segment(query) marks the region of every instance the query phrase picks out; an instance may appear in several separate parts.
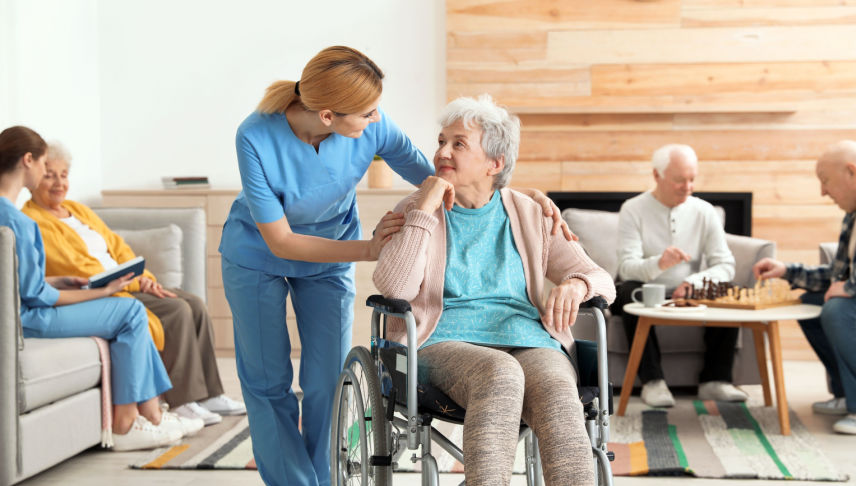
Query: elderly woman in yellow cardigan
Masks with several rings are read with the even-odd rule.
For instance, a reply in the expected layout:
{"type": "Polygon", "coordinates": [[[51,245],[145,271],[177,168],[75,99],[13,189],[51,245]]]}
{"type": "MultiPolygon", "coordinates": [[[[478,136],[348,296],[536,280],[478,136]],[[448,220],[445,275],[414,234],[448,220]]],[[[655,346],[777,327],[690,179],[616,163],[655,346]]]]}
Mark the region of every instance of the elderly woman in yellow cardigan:
{"type": "MultiPolygon", "coordinates": [[[[246,413],[244,405],[224,395],[214,352],[211,321],[204,304],[197,296],[178,289],[164,289],[151,272],[147,270],[116,295],[138,299],[145,305],[148,316],[150,332],[174,387],[163,396],[175,412],[182,416],[202,419],[208,425],[222,421],[221,415],[246,413]]],[[[22,211],[37,222],[42,232],[46,254],[46,276],[67,275],[87,277],[107,270],[135,257],[134,251],[87,206],[66,199],[69,186],[70,155],[56,143],[49,145],[45,176],[22,211]]]]}

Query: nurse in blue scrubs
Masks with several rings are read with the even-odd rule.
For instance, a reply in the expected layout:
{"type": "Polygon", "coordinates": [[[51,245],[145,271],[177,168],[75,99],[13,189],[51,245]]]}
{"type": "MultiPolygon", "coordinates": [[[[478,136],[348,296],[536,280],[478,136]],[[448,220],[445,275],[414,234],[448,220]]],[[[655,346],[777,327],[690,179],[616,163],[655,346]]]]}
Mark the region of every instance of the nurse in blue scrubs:
{"type": "MultiPolygon", "coordinates": [[[[224,288],[233,315],[237,368],[248,413],[255,460],[261,476],[267,485],[308,486],[329,485],[329,436],[332,403],[337,379],[350,346],[355,290],[353,261],[375,261],[383,245],[404,223],[403,215],[389,213],[381,220],[370,240],[362,240],[355,190],[375,154],[380,155],[393,170],[415,186],[434,173],[433,166],[379,107],[383,73],[369,58],[352,48],[337,46],[322,50],[307,64],[298,82],[280,81],[271,85],[257,108],[237,129],[236,146],[243,191],[235,199],[223,230],[220,247],[224,288]],[[304,394],[301,406],[292,389],[291,345],[286,326],[286,298],[291,294],[301,345],[300,385],[304,394]]],[[[559,222],[559,212],[540,191],[528,191],[559,222]]]]}

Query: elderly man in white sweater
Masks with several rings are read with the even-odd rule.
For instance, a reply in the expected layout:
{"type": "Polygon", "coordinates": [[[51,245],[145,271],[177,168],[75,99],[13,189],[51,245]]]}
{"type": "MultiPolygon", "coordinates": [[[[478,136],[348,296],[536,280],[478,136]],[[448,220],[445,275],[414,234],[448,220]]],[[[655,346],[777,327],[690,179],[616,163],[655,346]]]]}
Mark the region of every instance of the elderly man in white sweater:
{"type": "MultiPolygon", "coordinates": [[[[621,207],[619,219],[619,281],[616,300],[612,308],[614,313],[622,316],[628,341],[633,341],[638,318],[622,312],[622,306],[631,301],[630,294],[644,283],[662,283],[673,298],[686,297],[692,286],[700,287],[704,277],[721,282],[730,282],[735,275],[735,260],[727,246],[722,222],[711,204],[692,196],[694,180],[697,174],[697,156],[691,147],[684,145],[666,145],[655,152],[652,158],[656,188],[626,201],[621,207]],[[703,260],[707,268],[700,268],[703,260]]],[[[704,339],[706,347],[704,365],[699,378],[699,398],[726,401],[746,401],[747,395],[732,385],[732,370],[738,329],[711,327],[705,329],[704,339]]],[[[674,399],[665,382],[656,333],[651,333],[646,343],[638,374],[643,384],[641,398],[647,405],[665,407],[674,405],[674,399]]]]}

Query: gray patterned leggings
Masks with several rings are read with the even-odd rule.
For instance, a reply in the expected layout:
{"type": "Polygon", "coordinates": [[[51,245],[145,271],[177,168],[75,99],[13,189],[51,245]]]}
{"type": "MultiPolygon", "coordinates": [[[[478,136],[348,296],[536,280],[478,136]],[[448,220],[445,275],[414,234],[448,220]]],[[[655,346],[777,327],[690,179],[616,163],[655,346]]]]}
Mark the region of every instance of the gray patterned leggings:
{"type": "Polygon", "coordinates": [[[546,486],[593,485],[595,481],[591,447],[584,425],[583,409],[576,386],[576,374],[567,356],[559,351],[543,348],[495,348],[462,342],[441,342],[420,350],[418,356],[420,364],[427,372],[429,382],[442,390],[456,402],[467,409],[464,426],[463,445],[466,486],[493,486],[510,484],[521,418],[531,427],[539,441],[546,486]]]}

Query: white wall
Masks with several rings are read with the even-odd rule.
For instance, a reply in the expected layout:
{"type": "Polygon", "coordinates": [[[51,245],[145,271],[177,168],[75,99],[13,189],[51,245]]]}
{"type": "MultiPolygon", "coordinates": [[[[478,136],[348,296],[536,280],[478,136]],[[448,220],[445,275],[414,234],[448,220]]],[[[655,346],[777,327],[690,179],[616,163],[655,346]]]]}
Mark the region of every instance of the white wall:
{"type": "MultiPolygon", "coordinates": [[[[69,195],[71,199],[89,200],[100,192],[102,185],[100,147],[100,100],[97,24],[98,0],[0,0],[0,53],[5,54],[0,60],[0,109],[3,128],[16,124],[26,125],[40,133],[47,140],[57,139],[63,141],[72,152],[75,179],[69,195]]],[[[21,203],[30,197],[25,189],[17,202],[21,203]]]]}
{"type": "Polygon", "coordinates": [[[257,0],[230,2],[153,0],[148,2],[101,2],[99,21],[102,99],[102,146],[104,187],[111,188],[160,186],[160,176],[207,175],[215,187],[240,187],[234,149],[234,134],[238,125],[253,109],[270,83],[279,79],[298,79],[305,63],[322,48],[337,44],[349,45],[366,53],[386,72],[383,107],[424,150],[433,148],[436,116],[444,101],[442,55],[438,56],[438,38],[442,40],[442,6],[430,1],[410,2],[386,0],[299,2],[280,2],[257,0]]]}
{"type": "Polygon", "coordinates": [[[261,0],[230,1],[32,0],[0,0],[0,120],[4,127],[14,123],[29,125],[46,137],[62,140],[74,155],[71,198],[97,204],[102,189],[160,188],[160,176],[207,175],[215,187],[236,188],[240,186],[233,144],[236,127],[258,102],[268,84],[277,79],[297,79],[305,63],[322,48],[341,43],[361,50],[377,62],[386,75],[382,107],[430,157],[436,142],[436,118],[445,101],[444,78],[445,34],[443,1],[331,0],[316,2],[261,0]]]}

